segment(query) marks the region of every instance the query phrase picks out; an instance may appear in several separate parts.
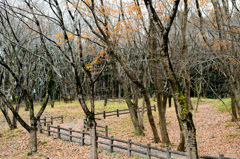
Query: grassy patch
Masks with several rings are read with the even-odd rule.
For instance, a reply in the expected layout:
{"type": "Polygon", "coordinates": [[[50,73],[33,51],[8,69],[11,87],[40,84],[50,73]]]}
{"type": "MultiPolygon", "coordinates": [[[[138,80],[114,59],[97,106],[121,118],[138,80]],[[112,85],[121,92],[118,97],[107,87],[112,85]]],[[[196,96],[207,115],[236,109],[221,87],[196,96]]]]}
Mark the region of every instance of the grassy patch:
{"type": "Polygon", "coordinates": [[[47,142],[46,141],[42,142],[40,141],[38,144],[38,146],[47,144],[47,142]]]}
{"type": "Polygon", "coordinates": [[[20,129],[17,129],[8,131],[5,132],[9,132],[3,135],[7,138],[5,139],[10,139],[20,135],[20,134],[24,131],[20,129]]]}
{"type": "Polygon", "coordinates": [[[235,137],[240,136],[240,133],[234,132],[230,133],[226,133],[226,137],[235,137]]]}
{"type": "Polygon", "coordinates": [[[228,107],[228,109],[231,109],[231,99],[230,98],[221,99],[225,102],[224,103],[227,105],[225,106],[222,101],[218,101],[215,105],[218,109],[219,111],[223,112],[227,111],[227,110],[226,106],[228,107]]]}

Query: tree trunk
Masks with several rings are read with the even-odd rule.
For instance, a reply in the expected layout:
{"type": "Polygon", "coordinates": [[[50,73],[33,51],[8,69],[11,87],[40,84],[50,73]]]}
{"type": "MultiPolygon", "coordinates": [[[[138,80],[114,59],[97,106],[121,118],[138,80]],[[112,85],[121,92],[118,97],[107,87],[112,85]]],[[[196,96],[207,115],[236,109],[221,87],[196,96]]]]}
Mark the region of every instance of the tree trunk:
{"type": "Polygon", "coordinates": [[[147,91],[142,91],[142,95],[144,96],[144,99],[146,103],[147,110],[147,114],[150,125],[151,126],[154,138],[154,142],[157,143],[161,141],[158,134],[154,120],[152,113],[151,106],[150,102],[149,97],[146,92],[147,91]]]}
{"type": "Polygon", "coordinates": [[[143,98],[142,104],[142,108],[138,111],[139,121],[139,125],[142,130],[146,129],[144,127],[144,120],[145,106],[145,101],[143,98]]]}
{"type": "Polygon", "coordinates": [[[162,140],[162,144],[164,147],[168,147],[171,144],[169,138],[167,130],[166,117],[165,118],[166,110],[167,96],[165,93],[164,95],[160,93],[156,93],[158,110],[159,118],[160,131],[162,140]]]}
{"type": "Polygon", "coordinates": [[[32,154],[36,152],[37,152],[37,128],[31,128],[30,133],[29,131],[30,135],[30,154],[32,154]]]}
{"type": "MultiPolygon", "coordinates": [[[[180,129],[181,131],[181,126],[184,134],[184,135],[187,153],[188,158],[193,159],[197,159],[199,158],[198,153],[196,137],[196,130],[193,121],[192,117],[192,113],[188,111],[187,106],[185,101],[185,97],[183,95],[181,91],[179,95],[178,91],[177,93],[174,87],[173,93],[174,91],[174,96],[177,106],[179,114],[180,129]]],[[[182,136],[181,137],[182,139],[182,136]]]]}
{"type": "Polygon", "coordinates": [[[51,108],[54,108],[55,101],[53,100],[50,101],[51,108]]]}
{"type": "Polygon", "coordinates": [[[8,124],[10,130],[13,130],[17,128],[17,127],[12,124],[14,123],[12,123],[10,118],[8,114],[4,109],[5,108],[1,108],[1,110],[8,124]]]}
{"type": "Polygon", "coordinates": [[[121,100],[121,86],[119,82],[118,84],[118,101],[120,104],[121,100]]]}
{"type": "Polygon", "coordinates": [[[180,151],[184,152],[185,150],[185,139],[183,130],[183,126],[181,124],[178,110],[176,102],[173,97],[174,102],[174,106],[178,122],[180,131],[180,140],[177,150],[180,151]]]}
{"type": "MultiPolygon", "coordinates": [[[[124,97],[128,107],[130,114],[131,119],[134,126],[135,132],[137,134],[143,136],[141,135],[145,135],[144,134],[141,127],[139,123],[137,111],[134,107],[133,103],[131,101],[127,82],[128,82],[125,78],[123,79],[121,78],[118,70],[116,64],[115,59],[113,55],[114,54],[110,54],[110,59],[111,65],[113,68],[113,72],[117,79],[119,83],[120,87],[122,87],[124,93],[124,97]]],[[[110,51],[110,52],[114,53],[111,51],[110,51]]]]}
{"type": "Polygon", "coordinates": [[[24,97],[25,105],[25,111],[29,111],[29,104],[26,98],[27,97],[24,97]]]}
{"type": "Polygon", "coordinates": [[[90,155],[90,159],[98,159],[98,155],[97,148],[98,148],[97,143],[97,139],[96,126],[96,122],[94,121],[92,121],[91,132],[91,136],[90,141],[91,139],[90,143],[91,141],[90,155]]]}
{"type": "Polygon", "coordinates": [[[171,106],[171,101],[172,95],[170,93],[168,97],[169,109],[171,106]]]}
{"type": "Polygon", "coordinates": [[[180,128],[180,140],[177,150],[180,151],[184,152],[185,150],[185,139],[184,134],[182,128],[180,128]]]}
{"type": "Polygon", "coordinates": [[[197,102],[195,110],[196,113],[197,111],[200,100],[200,95],[202,88],[202,80],[200,80],[199,87],[197,87],[197,102]]]}
{"type": "Polygon", "coordinates": [[[237,119],[237,114],[236,109],[235,100],[234,93],[231,93],[231,102],[232,116],[232,121],[236,121],[234,120],[237,119]]]}
{"type": "MultiPolygon", "coordinates": [[[[237,107],[238,111],[238,115],[240,118],[240,102],[239,102],[237,90],[236,89],[238,88],[234,88],[233,84],[230,83],[231,86],[232,84],[231,88],[232,86],[231,90],[232,88],[232,92],[234,99],[235,107],[237,107]]],[[[237,118],[236,117],[236,119],[237,119],[237,118]]]]}
{"type": "MultiPolygon", "coordinates": [[[[190,78],[189,73],[186,73],[185,78],[185,88],[186,86],[185,91],[186,103],[189,107],[190,110],[193,110],[193,106],[191,101],[190,90],[190,78]]],[[[189,71],[188,69],[187,71],[189,71]]]]}
{"type": "Polygon", "coordinates": [[[139,123],[138,115],[137,113],[137,109],[134,109],[137,107],[135,107],[133,102],[132,104],[130,97],[128,87],[128,85],[126,84],[123,85],[124,93],[125,101],[126,101],[129,111],[132,122],[134,126],[135,132],[135,134],[139,136],[143,136],[144,134],[142,129],[139,123]]]}
{"type": "Polygon", "coordinates": [[[107,106],[107,98],[105,98],[104,101],[104,107],[107,106]]]}
{"type": "Polygon", "coordinates": [[[152,50],[151,54],[153,59],[152,63],[153,77],[154,86],[155,92],[155,96],[157,100],[157,103],[159,118],[160,131],[162,140],[162,145],[165,146],[169,146],[170,144],[170,142],[167,130],[166,123],[166,119],[165,115],[166,111],[166,94],[161,92],[165,91],[164,90],[163,81],[159,79],[164,77],[162,72],[160,72],[161,70],[161,65],[159,64],[159,60],[158,60],[160,56],[157,50],[157,33],[156,28],[151,22],[150,27],[151,31],[150,33],[151,37],[150,46],[152,50]],[[164,102],[163,100],[164,98],[164,102]]]}

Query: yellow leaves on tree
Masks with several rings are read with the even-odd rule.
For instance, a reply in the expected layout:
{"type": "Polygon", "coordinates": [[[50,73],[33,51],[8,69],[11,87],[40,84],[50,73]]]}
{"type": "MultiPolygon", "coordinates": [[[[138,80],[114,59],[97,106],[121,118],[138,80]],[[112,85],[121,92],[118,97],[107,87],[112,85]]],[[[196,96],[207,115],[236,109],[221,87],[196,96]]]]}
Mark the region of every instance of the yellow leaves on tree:
{"type": "Polygon", "coordinates": [[[220,50],[221,48],[225,50],[229,49],[228,48],[228,44],[230,44],[230,41],[228,40],[224,40],[220,41],[211,47],[214,48],[216,50],[220,50]]]}
{"type": "Polygon", "coordinates": [[[216,65],[212,67],[213,71],[216,71],[218,69],[218,65],[216,65]]]}
{"type": "MultiPolygon", "coordinates": [[[[58,44],[62,44],[62,46],[65,42],[64,36],[63,33],[59,32],[56,36],[57,42],[58,44]]],[[[76,38],[76,36],[71,33],[67,33],[67,36],[69,40],[75,40],[76,38]]]]}
{"type": "Polygon", "coordinates": [[[240,62],[240,60],[235,59],[231,58],[227,58],[227,59],[231,64],[238,65],[240,62]]]}
{"type": "Polygon", "coordinates": [[[100,52],[98,52],[98,56],[94,58],[93,57],[93,61],[88,63],[86,66],[86,69],[91,69],[92,68],[94,64],[99,64],[103,63],[103,56],[105,55],[107,48],[100,50],[100,52]]]}

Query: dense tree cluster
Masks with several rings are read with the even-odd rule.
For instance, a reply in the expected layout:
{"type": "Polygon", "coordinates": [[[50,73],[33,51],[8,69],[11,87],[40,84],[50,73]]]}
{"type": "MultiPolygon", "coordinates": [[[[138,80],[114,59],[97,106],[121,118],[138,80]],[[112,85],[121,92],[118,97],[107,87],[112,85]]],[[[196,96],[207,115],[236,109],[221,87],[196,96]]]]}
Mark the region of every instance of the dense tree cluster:
{"type": "Polygon", "coordinates": [[[67,102],[74,99],[78,100],[92,127],[92,145],[91,158],[97,158],[96,128],[97,124],[94,117],[94,99],[105,99],[105,105],[108,98],[117,98],[126,102],[128,106],[135,131],[137,135],[144,135],[143,113],[139,113],[137,108],[143,106],[147,108],[147,115],[155,142],[162,142],[164,146],[169,146],[171,142],[168,136],[165,117],[167,102],[173,99],[181,132],[181,139],[178,149],[182,151],[186,150],[189,158],[199,158],[197,147],[196,132],[192,116],[193,109],[197,110],[200,97],[220,98],[228,96],[232,98],[231,112],[234,122],[240,114],[239,89],[240,83],[239,65],[240,61],[239,50],[240,20],[239,2],[231,0],[176,0],[172,1],[166,0],[72,0],[27,0],[15,1],[1,0],[0,5],[0,81],[1,86],[0,93],[0,108],[6,119],[11,129],[16,128],[16,120],[30,133],[31,153],[37,152],[37,141],[36,134],[38,122],[47,105],[48,101],[63,100],[67,102]],[[156,99],[159,117],[160,133],[160,139],[157,126],[151,110],[151,97],[156,99]],[[30,125],[17,113],[22,102],[24,102],[29,113],[30,125]],[[34,100],[43,101],[39,112],[34,112],[34,100]],[[193,106],[190,97],[198,97],[197,106],[193,106]],[[9,116],[9,109],[14,115],[12,120],[9,116]],[[144,99],[142,105],[138,102],[139,97],[144,99]],[[85,103],[90,100],[90,107],[85,103]]]}

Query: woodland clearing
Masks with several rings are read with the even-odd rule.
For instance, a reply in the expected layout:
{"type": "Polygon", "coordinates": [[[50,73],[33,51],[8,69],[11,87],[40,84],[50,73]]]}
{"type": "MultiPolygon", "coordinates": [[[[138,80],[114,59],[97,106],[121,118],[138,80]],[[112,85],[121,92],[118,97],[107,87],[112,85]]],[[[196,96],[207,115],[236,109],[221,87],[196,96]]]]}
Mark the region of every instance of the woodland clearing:
{"type": "MultiPolygon", "coordinates": [[[[236,123],[232,122],[230,114],[226,111],[218,109],[219,101],[210,99],[202,99],[199,106],[198,112],[193,115],[197,132],[198,150],[201,155],[216,156],[223,154],[227,157],[231,157],[240,158],[240,131],[237,127],[236,123]]],[[[38,133],[38,152],[31,156],[27,156],[29,149],[29,137],[24,129],[18,124],[19,128],[17,130],[9,131],[5,120],[1,114],[0,119],[0,158],[47,158],[45,157],[54,158],[89,158],[90,149],[87,145],[82,147],[78,144],[65,141],[51,137],[47,137],[46,135],[38,133]]],[[[98,121],[98,125],[108,125],[109,129],[109,136],[113,136],[117,138],[126,140],[131,139],[135,142],[139,142],[144,144],[151,143],[152,146],[161,147],[161,143],[157,144],[153,142],[152,136],[148,122],[145,122],[145,136],[135,136],[133,127],[128,113],[119,117],[110,117],[98,121]]],[[[54,108],[48,107],[42,117],[46,117],[64,115],[64,123],[60,126],[67,126],[71,123],[83,122],[84,116],[78,103],[76,102],[66,104],[61,102],[56,103],[54,108]]],[[[179,140],[179,127],[178,125],[174,107],[172,106],[171,108],[167,108],[167,113],[166,113],[168,133],[172,144],[172,150],[176,150],[179,140]]],[[[96,112],[127,108],[125,104],[116,102],[110,100],[110,101],[106,107],[103,106],[103,101],[96,101],[96,112]]],[[[126,154],[115,152],[111,154],[104,150],[99,149],[99,158],[128,158],[126,154]]],[[[79,130],[82,128],[82,124],[76,125],[73,124],[73,130],[79,130]]],[[[27,118],[28,113],[22,108],[19,112],[27,118]]],[[[158,122],[157,112],[153,112],[155,118],[155,122],[158,122]]],[[[144,120],[148,121],[146,115],[144,120]]],[[[193,98],[193,104],[196,102],[193,98]]],[[[131,157],[135,159],[140,157],[131,157]]],[[[53,124],[56,125],[61,122],[53,124]]]]}

